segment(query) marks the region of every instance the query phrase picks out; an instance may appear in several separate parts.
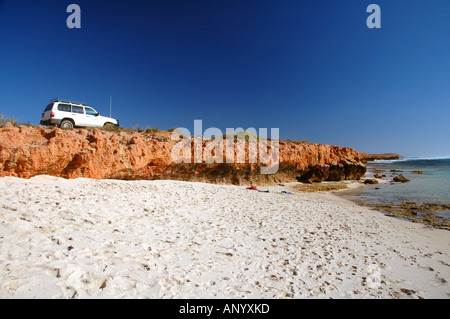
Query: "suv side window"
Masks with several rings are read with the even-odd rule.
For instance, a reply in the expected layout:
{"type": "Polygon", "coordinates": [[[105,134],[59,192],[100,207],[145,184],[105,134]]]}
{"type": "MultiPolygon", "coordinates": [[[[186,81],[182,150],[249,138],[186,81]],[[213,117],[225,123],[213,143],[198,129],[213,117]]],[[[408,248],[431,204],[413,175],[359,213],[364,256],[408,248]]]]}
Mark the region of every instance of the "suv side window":
{"type": "Polygon", "coordinates": [[[45,109],[44,112],[52,110],[53,104],[55,103],[51,102],[53,103],[48,104],[45,109]]]}
{"type": "Polygon", "coordinates": [[[84,114],[84,112],[83,107],[79,106],[72,105],[72,113],[77,113],[84,114]]]}
{"type": "Polygon", "coordinates": [[[71,111],[71,106],[68,104],[59,104],[58,106],[58,110],[60,111],[69,112],[71,111]]]}
{"type": "Polygon", "coordinates": [[[85,106],[85,111],[87,115],[97,115],[98,113],[94,110],[92,108],[86,107],[85,106]]]}

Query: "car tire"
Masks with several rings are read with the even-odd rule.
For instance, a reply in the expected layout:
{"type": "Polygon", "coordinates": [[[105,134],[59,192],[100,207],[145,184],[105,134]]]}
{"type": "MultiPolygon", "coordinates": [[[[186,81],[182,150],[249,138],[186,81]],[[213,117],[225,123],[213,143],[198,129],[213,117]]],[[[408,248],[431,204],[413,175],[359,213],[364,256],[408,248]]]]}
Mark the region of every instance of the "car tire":
{"type": "Polygon", "coordinates": [[[63,129],[72,129],[74,126],[73,122],[69,120],[63,120],[60,125],[60,128],[63,129]]]}

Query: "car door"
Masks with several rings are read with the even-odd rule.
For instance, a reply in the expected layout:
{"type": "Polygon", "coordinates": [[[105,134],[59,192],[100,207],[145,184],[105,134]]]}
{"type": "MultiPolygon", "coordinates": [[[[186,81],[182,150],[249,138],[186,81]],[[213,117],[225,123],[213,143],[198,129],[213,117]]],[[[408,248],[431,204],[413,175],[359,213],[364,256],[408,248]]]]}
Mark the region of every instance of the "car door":
{"type": "Polygon", "coordinates": [[[86,119],[84,111],[84,109],[82,106],[72,105],[72,114],[71,112],[74,122],[75,120],[75,125],[80,126],[84,126],[88,125],[86,119]]]}
{"type": "Polygon", "coordinates": [[[98,120],[98,112],[93,109],[94,108],[89,107],[85,107],[86,119],[87,122],[89,126],[101,126],[101,125],[98,120]]]}

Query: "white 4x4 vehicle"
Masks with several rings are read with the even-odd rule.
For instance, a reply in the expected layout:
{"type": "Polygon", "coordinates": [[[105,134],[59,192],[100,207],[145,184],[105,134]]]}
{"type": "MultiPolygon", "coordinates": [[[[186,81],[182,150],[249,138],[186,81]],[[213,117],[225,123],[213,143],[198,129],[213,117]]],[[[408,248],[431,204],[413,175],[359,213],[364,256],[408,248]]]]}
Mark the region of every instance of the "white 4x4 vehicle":
{"type": "Polygon", "coordinates": [[[70,101],[66,101],[55,99],[49,103],[42,114],[42,118],[39,124],[46,125],[55,125],[65,129],[70,129],[76,126],[87,127],[119,126],[119,121],[113,118],[101,116],[96,110],[84,103],[77,103],[70,101]]]}

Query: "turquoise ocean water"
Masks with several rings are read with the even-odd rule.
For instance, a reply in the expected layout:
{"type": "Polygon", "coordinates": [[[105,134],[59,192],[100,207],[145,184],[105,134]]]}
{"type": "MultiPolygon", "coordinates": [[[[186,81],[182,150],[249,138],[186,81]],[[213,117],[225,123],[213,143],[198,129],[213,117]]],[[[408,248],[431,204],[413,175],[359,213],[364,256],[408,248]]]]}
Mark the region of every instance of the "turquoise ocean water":
{"type": "MultiPolygon", "coordinates": [[[[385,174],[387,179],[391,180],[395,175],[402,174],[411,181],[404,183],[392,183],[372,185],[354,190],[343,191],[339,194],[347,199],[366,204],[383,203],[398,204],[406,202],[431,203],[450,203],[450,158],[404,158],[399,160],[388,160],[368,162],[366,177],[370,178],[374,174],[372,170],[383,170],[379,175],[385,174]],[[423,174],[414,174],[413,171],[423,171],[423,174]],[[401,172],[393,172],[390,170],[396,170],[401,172]]],[[[450,219],[450,211],[437,212],[437,215],[450,219]]]]}

